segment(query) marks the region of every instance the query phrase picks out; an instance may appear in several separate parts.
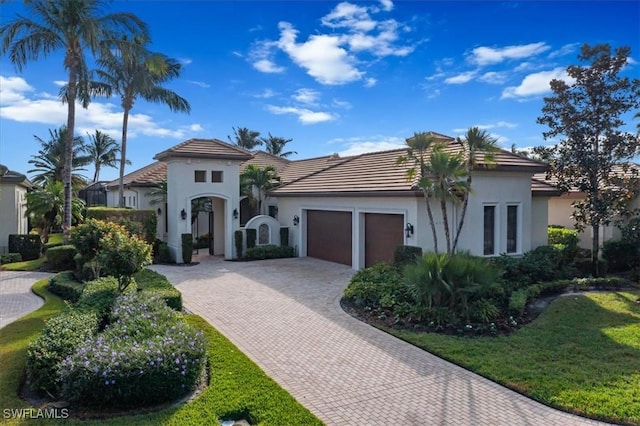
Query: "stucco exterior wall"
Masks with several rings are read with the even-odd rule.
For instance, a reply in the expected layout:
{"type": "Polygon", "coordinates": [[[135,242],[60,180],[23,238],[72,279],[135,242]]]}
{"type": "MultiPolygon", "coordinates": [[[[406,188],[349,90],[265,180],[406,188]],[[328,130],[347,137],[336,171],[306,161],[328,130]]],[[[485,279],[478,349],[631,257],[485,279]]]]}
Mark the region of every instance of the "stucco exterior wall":
{"type": "Polygon", "coordinates": [[[233,232],[238,226],[238,220],[233,218],[232,213],[234,208],[239,208],[239,170],[240,161],[227,160],[168,158],[167,163],[168,193],[168,245],[174,257],[178,263],[182,263],[181,244],[181,233],[192,233],[191,224],[189,218],[191,214],[191,200],[200,197],[214,197],[214,214],[216,226],[215,250],[224,254],[225,258],[229,259],[233,258],[233,232]],[[222,182],[211,182],[211,171],[222,171],[222,182]],[[205,171],[206,182],[195,182],[195,174],[197,170],[205,171]],[[181,212],[184,208],[187,219],[181,219],[181,212]]]}
{"type": "Polygon", "coordinates": [[[531,249],[535,249],[537,247],[548,244],[548,231],[547,233],[548,225],[549,203],[550,197],[532,197],[531,243],[531,249]]]}
{"type": "Polygon", "coordinates": [[[8,251],[8,236],[11,234],[24,234],[28,233],[28,222],[25,216],[26,208],[26,189],[22,186],[11,184],[0,184],[0,253],[8,251]]]}

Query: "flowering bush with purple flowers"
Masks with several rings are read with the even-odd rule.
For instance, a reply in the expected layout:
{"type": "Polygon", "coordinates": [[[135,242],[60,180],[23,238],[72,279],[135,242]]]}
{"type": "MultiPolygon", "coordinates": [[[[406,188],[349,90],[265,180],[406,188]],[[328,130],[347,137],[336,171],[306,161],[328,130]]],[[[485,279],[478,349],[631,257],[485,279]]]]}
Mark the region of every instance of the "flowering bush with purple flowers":
{"type": "Polygon", "coordinates": [[[180,314],[167,307],[161,297],[140,293],[129,293],[118,297],[111,313],[111,322],[103,332],[85,342],[76,351],[62,361],[61,372],[64,396],[70,400],[93,406],[126,407],[136,407],[160,403],[176,399],[184,395],[196,386],[203,370],[205,358],[205,342],[204,337],[182,321],[180,314]]]}

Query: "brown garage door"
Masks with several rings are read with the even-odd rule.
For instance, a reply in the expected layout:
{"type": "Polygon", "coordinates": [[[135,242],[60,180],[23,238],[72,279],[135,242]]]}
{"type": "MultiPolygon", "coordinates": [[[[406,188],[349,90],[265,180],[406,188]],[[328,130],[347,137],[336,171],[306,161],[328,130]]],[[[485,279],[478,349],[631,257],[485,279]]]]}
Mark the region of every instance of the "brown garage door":
{"type": "Polygon", "coordinates": [[[350,212],[334,211],[307,210],[307,254],[308,256],[348,265],[352,265],[352,216],[350,212]]]}
{"type": "Polygon", "coordinates": [[[403,215],[395,214],[383,214],[365,213],[365,266],[368,267],[383,261],[392,261],[394,253],[395,247],[404,243],[404,237],[403,233],[404,223],[404,219],[403,215]]]}

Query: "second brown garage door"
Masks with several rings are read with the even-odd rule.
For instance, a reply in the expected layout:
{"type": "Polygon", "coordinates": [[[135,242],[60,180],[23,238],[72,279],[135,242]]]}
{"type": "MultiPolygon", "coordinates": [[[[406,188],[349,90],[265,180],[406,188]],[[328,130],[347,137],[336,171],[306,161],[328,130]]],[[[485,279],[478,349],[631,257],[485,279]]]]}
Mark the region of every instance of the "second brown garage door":
{"type": "Polygon", "coordinates": [[[352,266],[352,212],[335,211],[307,210],[307,254],[308,256],[352,266]]]}
{"type": "Polygon", "coordinates": [[[367,213],[365,216],[365,266],[368,267],[380,262],[393,260],[395,247],[404,243],[404,237],[403,233],[404,223],[404,216],[399,214],[387,214],[367,213]]]}

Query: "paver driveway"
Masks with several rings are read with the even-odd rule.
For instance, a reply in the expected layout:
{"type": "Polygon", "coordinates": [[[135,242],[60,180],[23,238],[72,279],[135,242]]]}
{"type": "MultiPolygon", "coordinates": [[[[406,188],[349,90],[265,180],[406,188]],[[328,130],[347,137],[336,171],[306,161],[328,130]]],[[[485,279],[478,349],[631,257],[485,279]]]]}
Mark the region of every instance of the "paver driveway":
{"type": "Polygon", "coordinates": [[[193,260],[201,261],[199,265],[188,267],[153,265],[153,269],[163,274],[180,289],[187,309],[204,317],[261,367],[269,375],[328,425],[573,425],[598,423],[549,408],[428,353],[350,317],[338,306],[341,294],[353,272],[345,266],[309,258],[301,258],[247,262],[228,262],[206,256],[201,256],[193,260]]]}
{"type": "Polygon", "coordinates": [[[8,271],[0,271],[0,328],[33,311],[43,305],[43,300],[32,292],[31,288],[34,282],[43,278],[50,277],[51,273],[8,271]]]}

